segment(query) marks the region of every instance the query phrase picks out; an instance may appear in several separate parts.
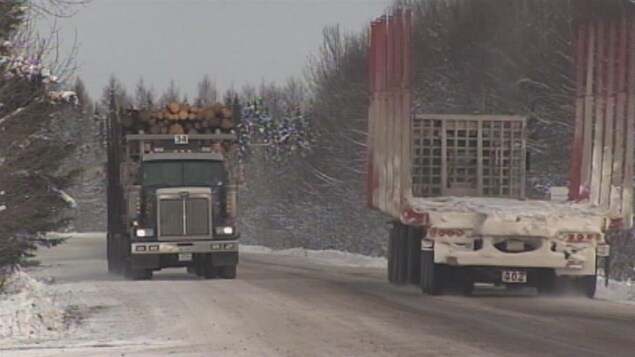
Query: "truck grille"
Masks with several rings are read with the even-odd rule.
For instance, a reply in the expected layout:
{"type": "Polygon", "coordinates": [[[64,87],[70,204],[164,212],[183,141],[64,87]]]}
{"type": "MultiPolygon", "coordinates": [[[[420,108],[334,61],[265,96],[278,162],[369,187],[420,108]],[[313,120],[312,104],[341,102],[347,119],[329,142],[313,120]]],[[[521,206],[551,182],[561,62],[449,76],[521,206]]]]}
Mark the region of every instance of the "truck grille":
{"type": "Polygon", "coordinates": [[[210,206],[208,198],[188,198],[174,199],[160,199],[159,210],[159,238],[166,237],[201,237],[210,235],[210,206]]]}
{"type": "Polygon", "coordinates": [[[198,199],[190,199],[186,200],[186,235],[209,235],[209,218],[210,216],[208,211],[209,205],[207,199],[196,198],[198,199]]]}

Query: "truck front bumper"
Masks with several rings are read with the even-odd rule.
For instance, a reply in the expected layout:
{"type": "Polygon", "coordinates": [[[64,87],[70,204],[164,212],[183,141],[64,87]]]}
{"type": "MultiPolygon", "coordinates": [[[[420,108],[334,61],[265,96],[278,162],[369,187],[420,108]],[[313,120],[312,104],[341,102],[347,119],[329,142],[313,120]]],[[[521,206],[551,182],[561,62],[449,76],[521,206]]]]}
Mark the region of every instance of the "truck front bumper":
{"type": "Polygon", "coordinates": [[[207,240],[205,241],[177,242],[137,242],[131,244],[131,254],[136,255],[174,254],[193,253],[217,253],[238,252],[238,240],[207,240]]]}

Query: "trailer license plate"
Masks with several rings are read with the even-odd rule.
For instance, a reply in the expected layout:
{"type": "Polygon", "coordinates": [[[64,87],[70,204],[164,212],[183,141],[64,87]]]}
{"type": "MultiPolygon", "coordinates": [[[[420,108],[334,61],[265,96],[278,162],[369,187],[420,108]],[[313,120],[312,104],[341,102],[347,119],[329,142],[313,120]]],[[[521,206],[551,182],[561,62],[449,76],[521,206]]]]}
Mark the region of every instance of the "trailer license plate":
{"type": "Polygon", "coordinates": [[[190,253],[182,253],[178,255],[179,262],[180,261],[192,261],[192,254],[190,253]]]}
{"type": "Polygon", "coordinates": [[[527,275],[525,271],[503,271],[502,276],[502,282],[505,283],[526,283],[527,281],[527,275]]]}

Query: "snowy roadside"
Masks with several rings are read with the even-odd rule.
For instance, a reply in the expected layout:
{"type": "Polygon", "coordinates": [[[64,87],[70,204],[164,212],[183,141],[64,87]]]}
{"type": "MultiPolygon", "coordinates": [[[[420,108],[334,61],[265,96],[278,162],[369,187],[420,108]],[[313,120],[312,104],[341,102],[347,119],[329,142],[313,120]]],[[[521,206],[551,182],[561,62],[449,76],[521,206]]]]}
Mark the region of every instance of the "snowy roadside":
{"type": "Polygon", "coordinates": [[[36,280],[23,271],[19,271],[8,277],[6,289],[0,296],[0,340],[5,344],[29,342],[39,342],[59,339],[66,334],[73,321],[71,312],[64,296],[59,295],[48,286],[36,280]]]}
{"type": "Polygon", "coordinates": [[[635,282],[629,281],[624,282],[620,281],[615,281],[611,280],[608,286],[605,286],[604,279],[598,279],[598,283],[596,297],[598,299],[624,303],[635,304],[635,282]]]}

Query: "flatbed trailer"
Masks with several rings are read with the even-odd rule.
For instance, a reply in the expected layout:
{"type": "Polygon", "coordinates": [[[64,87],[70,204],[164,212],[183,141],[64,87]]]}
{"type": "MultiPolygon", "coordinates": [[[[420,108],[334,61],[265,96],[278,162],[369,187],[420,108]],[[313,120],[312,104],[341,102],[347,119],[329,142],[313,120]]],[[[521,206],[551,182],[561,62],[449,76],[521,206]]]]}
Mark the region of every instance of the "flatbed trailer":
{"type": "MultiPolygon", "coordinates": [[[[607,39],[629,45],[608,55],[618,58],[615,73],[621,73],[626,80],[612,99],[616,106],[610,117],[588,115],[596,98],[603,94],[594,91],[592,78],[603,75],[584,55],[598,37],[596,23],[581,24],[577,46],[578,90],[576,126],[568,203],[526,199],[527,143],[527,119],[519,115],[414,113],[410,79],[410,46],[411,12],[401,10],[373,22],[370,35],[370,89],[367,192],[368,206],[391,216],[388,259],[388,280],[395,284],[411,283],[419,285],[424,293],[436,295],[452,291],[471,294],[475,283],[483,282],[512,287],[530,285],[549,293],[562,284],[569,284],[588,297],[594,297],[598,267],[611,253],[604,235],[611,230],[631,228],[632,224],[633,135],[635,131],[635,60],[635,31],[621,33],[621,39],[607,39]],[[610,135],[592,135],[599,127],[618,128],[610,135]]],[[[633,28],[633,23],[621,18],[620,28],[633,28]]]]}

